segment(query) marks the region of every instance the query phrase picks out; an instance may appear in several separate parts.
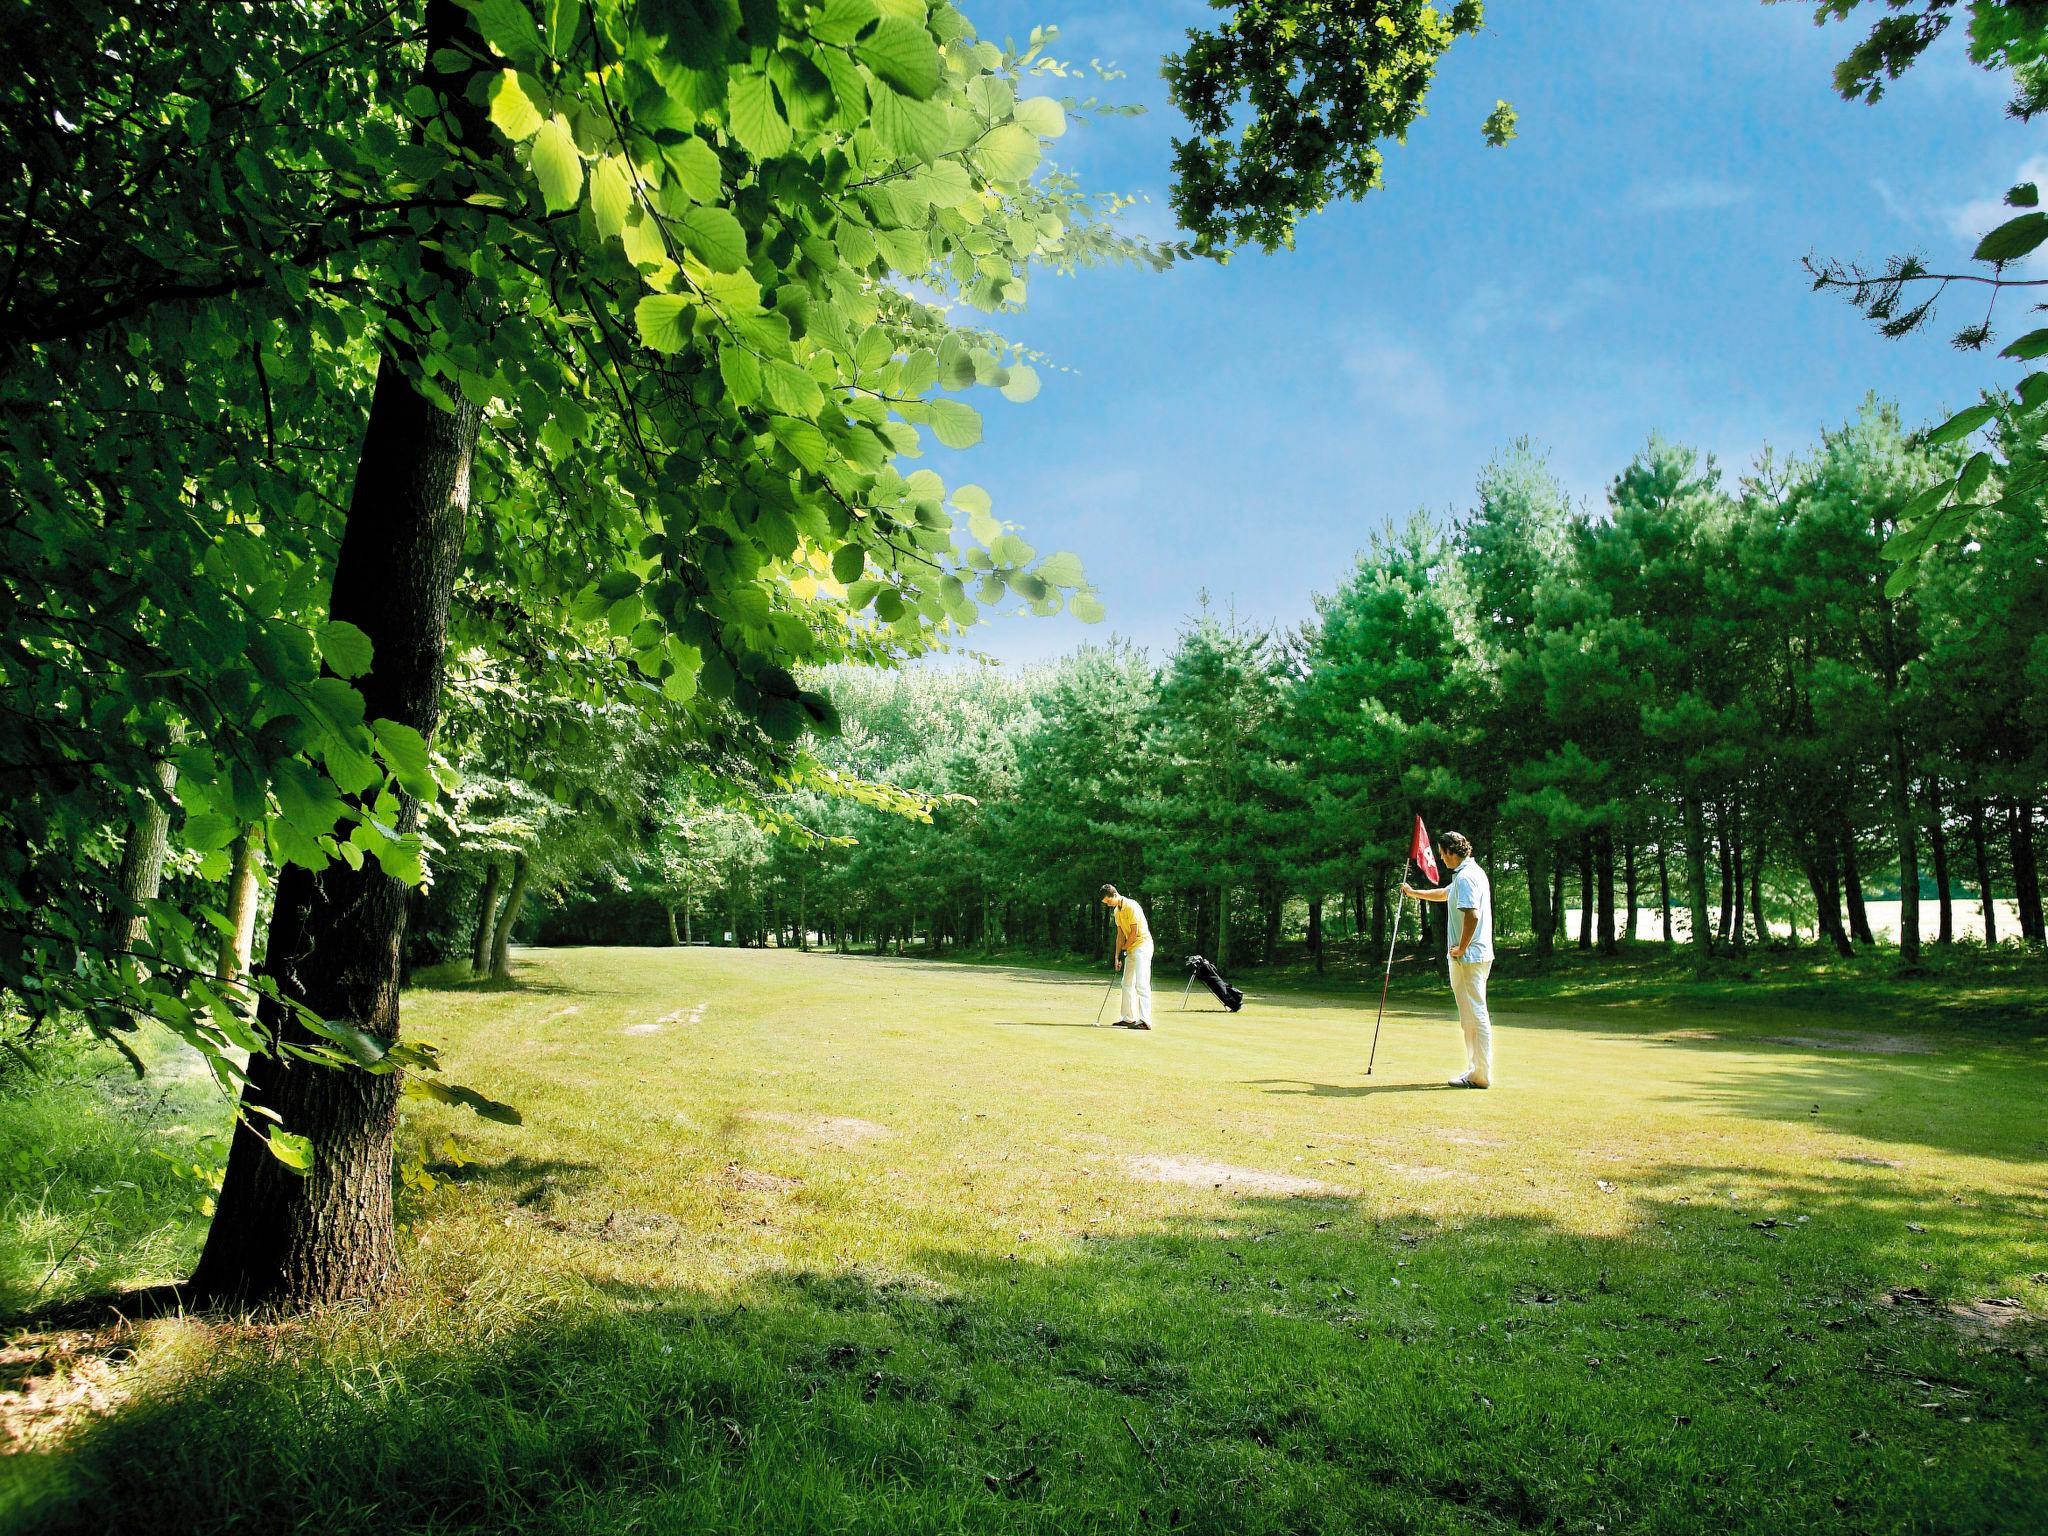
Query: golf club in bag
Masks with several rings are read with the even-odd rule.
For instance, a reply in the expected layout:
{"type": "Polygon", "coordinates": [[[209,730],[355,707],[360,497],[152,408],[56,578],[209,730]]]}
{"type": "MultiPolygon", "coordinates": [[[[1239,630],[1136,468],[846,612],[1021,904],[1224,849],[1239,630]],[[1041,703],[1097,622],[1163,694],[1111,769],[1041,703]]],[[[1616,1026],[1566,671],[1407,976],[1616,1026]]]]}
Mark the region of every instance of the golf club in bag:
{"type": "Polygon", "coordinates": [[[1184,992],[1182,1008],[1185,1009],[1187,997],[1195,981],[1200,980],[1228,1010],[1234,1013],[1243,1008],[1244,994],[1224,979],[1214,964],[1203,956],[1196,954],[1187,957],[1184,963],[1191,973],[1184,992]]]}

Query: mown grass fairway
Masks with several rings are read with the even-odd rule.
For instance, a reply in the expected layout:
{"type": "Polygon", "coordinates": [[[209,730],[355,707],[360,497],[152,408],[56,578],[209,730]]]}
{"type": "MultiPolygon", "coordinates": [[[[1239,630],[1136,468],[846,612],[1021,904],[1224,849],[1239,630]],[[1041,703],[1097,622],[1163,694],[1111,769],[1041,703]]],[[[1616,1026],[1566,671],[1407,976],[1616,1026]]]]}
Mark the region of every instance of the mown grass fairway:
{"type": "Polygon", "coordinates": [[[768,951],[529,951],[517,987],[411,993],[408,1029],[442,1043],[455,1075],[525,1109],[517,1130],[435,1113],[408,1130],[409,1145],[455,1133],[465,1164],[433,1163],[439,1189],[404,1196],[411,1282],[387,1308],[282,1323],[154,1322],[123,1338],[125,1407],[0,1462],[0,1522],[47,1529],[419,1531],[1700,1531],[2037,1529],[2048,1504],[2048,1358],[2030,1314],[2048,1307],[2048,1157],[2039,1040],[1905,1031],[1819,1011],[1556,1003],[1499,1019],[1493,1092],[1443,1088],[1460,1063],[1447,992],[1390,1015],[1373,1078],[1363,1076],[1374,999],[1358,989],[1259,997],[1232,1018],[1163,972],[1155,1034],[1089,1028],[1108,976],[768,951]]]}

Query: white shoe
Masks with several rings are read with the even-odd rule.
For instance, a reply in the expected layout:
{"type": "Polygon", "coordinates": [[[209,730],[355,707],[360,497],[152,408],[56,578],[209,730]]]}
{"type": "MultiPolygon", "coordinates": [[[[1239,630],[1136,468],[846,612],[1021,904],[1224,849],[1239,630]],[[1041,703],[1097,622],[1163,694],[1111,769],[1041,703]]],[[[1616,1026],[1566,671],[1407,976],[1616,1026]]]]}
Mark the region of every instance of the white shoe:
{"type": "Polygon", "coordinates": [[[1488,1083],[1473,1081],[1468,1073],[1449,1080],[1449,1086],[1460,1088],[1485,1089],[1489,1087],[1488,1083]]]}

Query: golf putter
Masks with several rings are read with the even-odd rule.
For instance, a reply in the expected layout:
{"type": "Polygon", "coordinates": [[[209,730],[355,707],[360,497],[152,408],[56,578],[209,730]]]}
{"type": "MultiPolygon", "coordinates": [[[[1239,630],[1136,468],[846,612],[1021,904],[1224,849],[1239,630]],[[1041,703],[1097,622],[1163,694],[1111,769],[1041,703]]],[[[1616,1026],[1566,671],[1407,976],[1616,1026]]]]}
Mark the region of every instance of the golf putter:
{"type": "Polygon", "coordinates": [[[1110,996],[1117,986],[1120,976],[1113,975],[1100,1004],[1095,1022],[1095,1027],[1100,1027],[1102,1016],[1110,996]]]}

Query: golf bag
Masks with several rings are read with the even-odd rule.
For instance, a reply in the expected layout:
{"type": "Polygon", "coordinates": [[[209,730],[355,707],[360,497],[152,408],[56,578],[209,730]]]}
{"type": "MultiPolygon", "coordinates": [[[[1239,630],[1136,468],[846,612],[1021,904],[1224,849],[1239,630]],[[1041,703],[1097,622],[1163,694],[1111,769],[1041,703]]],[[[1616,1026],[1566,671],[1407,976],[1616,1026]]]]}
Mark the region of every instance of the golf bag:
{"type": "Polygon", "coordinates": [[[1184,963],[1191,973],[1191,979],[1200,981],[1230,1012],[1240,1011],[1244,1001],[1244,994],[1225,980],[1211,961],[1197,953],[1187,957],[1184,963]]]}

